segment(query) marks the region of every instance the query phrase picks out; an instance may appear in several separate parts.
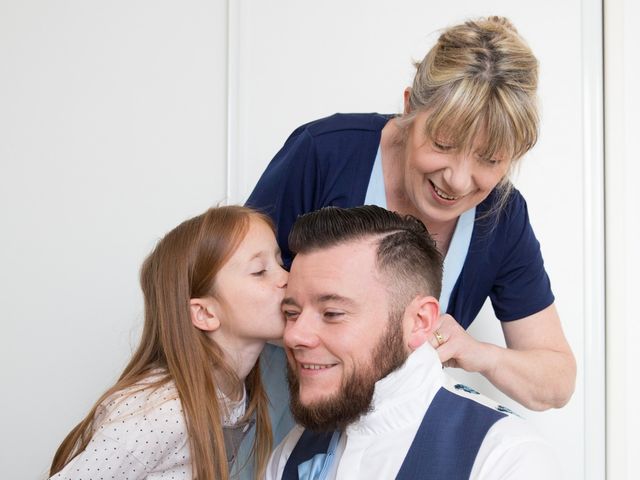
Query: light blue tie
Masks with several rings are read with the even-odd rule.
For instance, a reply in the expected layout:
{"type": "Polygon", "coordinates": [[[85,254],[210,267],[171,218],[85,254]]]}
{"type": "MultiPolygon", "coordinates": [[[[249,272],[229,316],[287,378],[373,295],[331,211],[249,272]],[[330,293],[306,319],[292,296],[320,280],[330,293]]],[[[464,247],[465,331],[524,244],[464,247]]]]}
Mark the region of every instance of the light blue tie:
{"type": "Polygon", "coordinates": [[[335,457],[335,451],[341,434],[337,431],[332,435],[328,448],[327,453],[316,454],[310,459],[298,465],[298,476],[299,480],[324,480],[326,477],[335,457]]]}

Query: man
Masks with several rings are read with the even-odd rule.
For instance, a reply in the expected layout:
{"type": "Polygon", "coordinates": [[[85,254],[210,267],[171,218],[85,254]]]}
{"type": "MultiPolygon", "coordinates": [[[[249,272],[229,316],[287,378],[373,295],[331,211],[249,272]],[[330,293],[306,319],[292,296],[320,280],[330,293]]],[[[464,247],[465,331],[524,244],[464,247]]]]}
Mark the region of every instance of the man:
{"type": "Polygon", "coordinates": [[[413,217],[404,217],[377,207],[368,206],[349,209],[327,208],[299,217],[289,236],[290,249],[296,253],[282,306],[286,321],[285,337],[292,412],[298,424],[271,455],[267,479],[520,479],[559,478],[551,448],[526,428],[524,422],[471,389],[448,380],[433,346],[442,340],[437,330],[442,266],[441,257],[423,225],[413,217]]]}

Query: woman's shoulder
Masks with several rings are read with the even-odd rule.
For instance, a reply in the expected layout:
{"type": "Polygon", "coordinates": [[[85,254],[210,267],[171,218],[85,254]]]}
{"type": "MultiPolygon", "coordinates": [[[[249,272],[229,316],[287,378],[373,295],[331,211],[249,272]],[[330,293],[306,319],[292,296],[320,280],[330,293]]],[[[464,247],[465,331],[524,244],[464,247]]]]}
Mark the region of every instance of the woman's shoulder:
{"type": "Polygon", "coordinates": [[[505,272],[511,271],[522,265],[530,265],[532,270],[539,273],[544,271],[539,244],[530,220],[527,203],[523,195],[513,187],[504,201],[492,193],[476,212],[476,218],[471,246],[469,252],[481,255],[480,262],[493,264],[495,269],[505,272]]]}
{"type": "Polygon", "coordinates": [[[529,220],[527,203],[524,197],[518,189],[511,187],[507,193],[501,192],[496,189],[489,194],[487,198],[476,207],[475,224],[474,230],[477,229],[478,238],[492,237],[490,238],[514,235],[515,231],[521,231],[525,228],[529,228],[529,220]]]}
{"type": "Polygon", "coordinates": [[[351,131],[367,131],[379,133],[385,125],[393,116],[389,114],[369,113],[336,113],[332,115],[306,123],[298,128],[294,133],[306,132],[314,137],[340,132],[351,131]]]}
{"type": "MultiPolygon", "coordinates": [[[[363,200],[383,128],[392,116],[374,113],[362,114],[345,114],[339,113],[303,125],[295,129],[267,167],[247,201],[247,205],[266,211],[280,224],[280,214],[285,208],[291,212],[290,218],[291,224],[301,211],[298,207],[302,204],[316,208],[334,203],[338,199],[347,199],[346,203],[357,204],[363,200]],[[359,183],[354,189],[354,180],[359,183]]],[[[281,245],[285,243],[289,227],[280,239],[281,245]]],[[[309,211],[307,207],[301,210],[309,211]]]]}
{"type": "Polygon", "coordinates": [[[530,222],[526,200],[520,192],[513,186],[506,196],[494,190],[476,209],[475,219],[469,252],[482,255],[482,263],[487,262],[501,264],[502,260],[515,251],[527,256],[530,252],[529,248],[538,249],[530,222]]]}
{"type": "Polygon", "coordinates": [[[498,215],[498,218],[504,220],[504,217],[508,217],[514,214],[521,212],[526,209],[526,200],[520,191],[514,186],[510,186],[506,193],[498,188],[495,188],[477,207],[479,217],[485,214],[491,214],[498,215]]]}

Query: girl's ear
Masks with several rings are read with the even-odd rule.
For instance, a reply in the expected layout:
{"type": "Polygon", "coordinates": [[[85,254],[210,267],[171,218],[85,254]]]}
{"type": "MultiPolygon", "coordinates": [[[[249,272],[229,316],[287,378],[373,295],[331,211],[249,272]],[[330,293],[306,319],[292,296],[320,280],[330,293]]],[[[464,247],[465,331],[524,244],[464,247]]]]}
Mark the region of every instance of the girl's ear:
{"type": "Polygon", "coordinates": [[[215,300],[210,297],[205,298],[195,298],[190,300],[190,312],[192,324],[197,328],[203,331],[216,331],[220,326],[220,321],[219,317],[215,311],[215,300]]]}
{"type": "Polygon", "coordinates": [[[412,352],[428,341],[432,332],[436,328],[439,317],[440,306],[437,299],[431,296],[424,297],[416,297],[405,311],[405,315],[409,315],[408,322],[409,326],[408,339],[408,347],[412,352]]]}
{"type": "Polygon", "coordinates": [[[411,91],[411,87],[406,87],[403,93],[404,113],[405,115],[411,113],[410,100],[411,91]]]}

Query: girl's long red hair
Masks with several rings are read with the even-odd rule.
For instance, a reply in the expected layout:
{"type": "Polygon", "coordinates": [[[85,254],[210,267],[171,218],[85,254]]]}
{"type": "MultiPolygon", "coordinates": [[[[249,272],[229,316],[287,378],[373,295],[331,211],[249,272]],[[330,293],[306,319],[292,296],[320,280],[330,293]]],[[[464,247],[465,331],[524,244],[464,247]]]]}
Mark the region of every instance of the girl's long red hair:
{"type": "MultiPolygon", "coordinates": [[[[190,318],[189,299],[215,296],[214,285],[216,275],[246,235],[252,218],[258,218],[272,226],[268,218],[246,207],[227,206],[210,209],[203,214],[182,223],[163,238],[143,263],[140,278],[144,299],[144,327],[139,345],[116,383],[101,396],[87,415],[67,436],[57,450],[50,469],[50,475],[57,473],[88,445],[93,433],[96,413],[101,404],[115,393],[132,389],[159,371],[164,372],[149,385],[158,388],[173,380],[181,401],[188,431],[194,479],[202,480],[229,479],[222,425],[223,410],[217,399],[217,382],[224,380],[226,384],[235,384],[240,394],[242,386],[234,371],[225,360],[221,348],[204,333],[193,326],[190,318]]],[[[265,470],[272,444],[272,435],[268,411],[268,400],[261,381],[258,361],[245,381],[249,397],[246,417],[255,416],[256,432],[253,450],[256,478],[261,478],[265,470]]]]}

